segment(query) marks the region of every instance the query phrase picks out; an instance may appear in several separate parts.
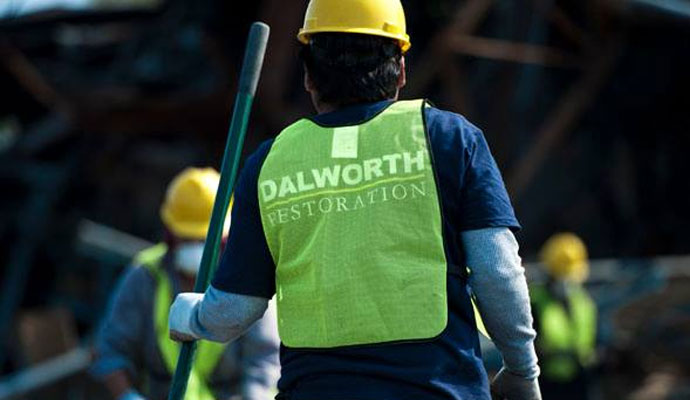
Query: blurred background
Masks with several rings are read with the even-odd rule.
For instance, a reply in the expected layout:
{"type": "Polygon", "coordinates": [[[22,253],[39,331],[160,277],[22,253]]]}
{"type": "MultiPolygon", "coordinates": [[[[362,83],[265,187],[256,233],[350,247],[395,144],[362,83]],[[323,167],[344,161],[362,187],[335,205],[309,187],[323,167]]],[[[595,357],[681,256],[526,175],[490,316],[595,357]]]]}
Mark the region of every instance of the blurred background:
{"type": "MultiPolygon", "coordinates": [[[[119,273],[136,252],[161,239],[162,229],[158,212],[167,182],[187,165],[219,167],[248,25],[255,20],[266,21],[273,29],[244,152],[245,157],[289,123],[314,112],[304,90],[295,37],[308,2],[301,0],[259,0],[243,4],[223,0],[0,0],[0,275],[0,398],[106,399],[101,388],[84,373],[91,359],[88,348],[119,273]]],[[[484,131],[501,170],[523,229],[518,238],[530,281],[544,279],[536,263],[538,252],[545,240],[558,231],[574,231],[586,242],[592,262],[587,286],[599,309],[597,388],[600,399],[690,399],[690,179],[690,133],[690,0],[409,0],[404,3],[413,46],[407,57],[408,83],[402,98],[426,97],[439,107],[464,114],[484,131]]],[[[487,344],[487,365],[496,365],[487,344]]]]}

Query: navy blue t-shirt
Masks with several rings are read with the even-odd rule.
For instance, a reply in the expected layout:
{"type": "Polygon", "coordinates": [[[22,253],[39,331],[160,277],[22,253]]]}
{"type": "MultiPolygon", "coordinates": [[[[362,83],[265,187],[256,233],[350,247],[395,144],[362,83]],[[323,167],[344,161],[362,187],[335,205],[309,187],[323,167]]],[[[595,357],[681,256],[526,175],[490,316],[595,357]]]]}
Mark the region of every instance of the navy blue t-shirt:
{"type": "MultiPolygon", "coordinates": [[[[447,285],[449,306],[449,322],[443,333],[434,340],[322,350],[291,349],[281,345],[282,376],[279,382],[280,399],[295,400],[318,400],[489,399],[488,380],[482,363],[474,317],[465,278],[450,273],[447,285]]],[[[431,153],[440,191],[444,242],[450,270],[464,270],[464,257],[460,232],[491,227],[520,229],[499,171],[481,131],[460,115],[429,107],[425,111],[425,120],[431,146],[431,153]]],[[[232,293],[269,298],[275,294],[275,266],[263,232],[258,201],[258,175],[272,144],[269,139],[246,162],[235,189],[231,230],[226,248],[212,284],[215,288],[232,293]]],[[[390,101],[354,106],[311,118],[322,126],[351,125],[368,121],[390,105],[390,101]]]]}

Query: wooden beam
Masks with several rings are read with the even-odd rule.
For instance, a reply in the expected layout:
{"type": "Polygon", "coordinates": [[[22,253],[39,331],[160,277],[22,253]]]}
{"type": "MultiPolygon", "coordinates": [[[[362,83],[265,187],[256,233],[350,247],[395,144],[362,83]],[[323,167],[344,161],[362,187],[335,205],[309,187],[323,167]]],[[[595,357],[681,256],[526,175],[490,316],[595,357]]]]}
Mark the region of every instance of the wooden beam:
{"type": "Polygon", "coordinates": [[[463,5],[458,9],[454,15],[453,21],[449,27],[448,27],[450,31],[458,33],[469,33],[475,31],[478,27],[494,2],[494,0],[470,0],[463,3],[463,5]]]}
{"type": "Polygon", "coordinates": [[[92,361],[93,357],[90,350],[86,348],[77,348],[42,363],[0,379],[0,400],[24,399],[27,394],[39,389],[63,380],[88,368],[92,361]]]}
{"type": "Polygon", "coordinates": [[[439,72],[439,78],[441,85],[441,92],[443,99],[454,106],[454,111],[459,112],[468,117],[472,115],[471,103],[468,94],[467,88],[468,84],[467,79],[467,75],[463,70],[461,63],[449,63],[444,64],[439,72]]]}
{"type": "Polygon", "coordinates": [[[508,184],[511,194],[516,202],[528,187],[539,169],[562,141],[570,130],[575,126],[601,89],[613,68],[621,46],[619,40],[614,40],[610,45],[602,46],[594,57],[590,66],[579,80],[573,84],[538,130],[533,144],[518,162],[513,174],[509,175],[508,184]]]}
{"type": "Polygon", "coordinates": [[[579,27],[561,8],[554,4],[547,17],[555,26],[563,36],[580,47],[584,47],[589,40],[587,32],[579,27]]]}
{"type": "Polygon", "coordinates": [[[567,39],[578,46],[581,47],[585,46],[588,40],[588,34],[581,28],[554,2],[547,2],[547,0],[532,0],[533,7],[553,24],[560,33],[567,39]]]}
{"type": "MultiPolygon", "coordinates": [[[[263,129],[269,132],[279,131],[287,124],[303,115],[305,110],[300,110],[293,102],[289,101],[290,93],[294,83],[292,76],[301,75],[302,64],[295,61],[298,48],[298,43],[294,35],[302,25],[304,8],[304,2],[296,0],[263,0],[259,12],[260,20],[270,24],[272,33],[267,50],[264,69],[259,86],[259,90],[257,106],[257,118],[264,125],[263,129]]],[[[255,140],[253,137],[247,140],[255,140]]]]}
{"type": "Polygon", "coordinates": [[[453,35],[448,38],[448,45],[454,51],[462,54],[502,61],[515,62],[527,64],[534,64],[552,67],[579,67],[581,63],[577,56],[565,52],[559,49],[545,46],[514,42],[504,40],[464,35],[453,35]]]}
{"type": "Polygon", "coordinates": [[[65,100],[44,77],[41,73],[27,57],[23,53],[13,46],[7,40],[0,38],[0,60],[6,67],[11,74],[16,78],[18,83],[25,89],[41,104],[52,110],[60,112],[66,115],[70,115],[68,104],[65,100]]]}
{"type": "Polygon", "coordinates": [[[414,97],[423,97],[426,90],[440,71],[443,70],[445,65],[453,62],[450,50],[447,45],[447,37],[454,34],[467,34],[476,30],[493,4],[494,0],[469,0],[464,3],[457,10],[451,23],[437,32],[432,39],[426,51],[420,58],[421,62],[414,66],[414,73],[410,75],[406,91],[414,97]]]}

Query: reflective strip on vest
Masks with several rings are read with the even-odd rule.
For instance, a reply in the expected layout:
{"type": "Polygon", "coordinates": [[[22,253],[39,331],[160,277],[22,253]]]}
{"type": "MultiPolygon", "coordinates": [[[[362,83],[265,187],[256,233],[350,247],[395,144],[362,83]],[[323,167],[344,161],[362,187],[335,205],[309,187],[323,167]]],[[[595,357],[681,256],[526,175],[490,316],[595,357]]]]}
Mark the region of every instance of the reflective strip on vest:
{"type": "MultiPolygon", "coordinates": [[[[168,327],[168,319],[169,311],[173,298],[173,293],[170,279],[166,271],[160,268],[161,261],[167,252],[167,245],[159,244],[141,252],[135,259],[135,263],[147,269],[156,281],[156,289],[153,308],[154,327],[160,352],[165,365],[171,375],[174,374],[181,345],[169,338],[168,327]]],[[[215,397],[207,384],[216,366],[220,360],[227,345],[201,340],[197,348],[197,353],[188,383],[185,400],[214,400],[215,397]]]]}
{"type": "Polygon", "coordinates": [[[445,329],[448,318],[446,284],[447,266],[443,242],[440,204],[424,120],[424,100],[395,102],[371,120],[355,126],[323,127],[309,120],[301,120],[285,129],[275,140],[262,166],[258,182],[260,213],[268,245],[276,265],[277,306],[279,334],[284,345],[297,348],[326,348],[435,338],[445,329]]]}
{"type": "Polygon", "coordinates": [[[537,342],[542,358],[540,362],[544,376],[552,380],[565,382],[573,379],[581,368],[588,366],[593,362],[595,354],[596,326],[596,307],[584,289],[580,287],[573,287],[568,298],[570,312],[550,294],[547,288],[540,286],[531,288],[531,295],[539,323],[537,342]]]}

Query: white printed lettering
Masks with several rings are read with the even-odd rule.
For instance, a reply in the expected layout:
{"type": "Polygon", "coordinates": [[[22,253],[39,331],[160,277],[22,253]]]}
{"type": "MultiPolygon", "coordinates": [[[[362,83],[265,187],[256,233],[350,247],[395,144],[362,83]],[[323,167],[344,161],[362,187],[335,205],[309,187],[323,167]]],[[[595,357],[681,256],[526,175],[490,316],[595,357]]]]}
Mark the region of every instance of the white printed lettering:
{"type": "Polygon", "coordinates": [[[423,197],[427,196],[426,195],[426,182],[420,182],[419,186],[414,184],[414,183],[410,184],[411,191],[413,200],[415,198],[416,198],[417,193],[418,194],[423,197]]]}
{"type": "Polygon", "coordinates": [[[364,181],[370,181],[375,177],[377,178],[383,176],[383,172],[381,170],[382,163],[382,159],[376,158],[374,159],[366,160],[363,162],[364,172],[364,181]]]}
{"type": "Polygon", "coordinates": [[[402,200],[406,198],[407,196],[407,190],[404,185],[398,184],[392,187],[392,195],[394,199],[398,200],[402,200]]]}
{"type": "Polygon", "coordinates": [[[312,170],[312,174],[316,184],[317,188],[322,188],[326,187],[326,180],[332,188],[338,186],[340,176],[340,172],[341,166],[339,165],[333,165],[335,166],[323,168],[320,172],[317,168],[312,170]]]}
{"type": "Polygon", "coordinates": [[[308,210],[308,214],[310,217],[314,215],[313,209],[312,206],[316,204],[316,201],[308,201],[303,204],[307,209],[308,210]]]}
{"type": "Polygon", "coordinates": [[[344,197],[337,197],[336,199],[337,211],[340,212],[345,211],[349,211],[348,206],[347,208],[346,203],[347,199],[344,197]]]}
{"type": "Polygon", "coordinates": [[[260,187],[263,198],[265,202],[269,202],[275,198],[277,194],[277,187],[276,183],[272,180],[267,180],[260,183],[260,187]]]}
{"type": "Polygon", "coordinates": [[[408,173],[412,172],[412,166],[413,164],[417,166],[417,171],[421,171],[424,170],[424,151],[418,150],[414,158],[412,158],[411,154],[406,152],[403,154],[404,172],[408,173]]]}
{"type": "Polygon", "coordinates": [[[297,204],[290,206],[291,220],[294,221],[295,221],[301,218],[301,211],[298,204],[297,204]]]}
{"type": "Polygon", "coordinates": [[[353,208],[353,210],[357,210],[365,207],[364,202],[361,196],[359,195],[357,195],[355,200],[355,204],[353,208]]]}
{"type": "Polygon", "coordinates": [[[397,161],[401,159],[403,155],[399,154],[392,154],[388,155],[385,155],[381,158],[388,163],[389,169],[389,174],[393,175],[397,173],[397,161]]]}
{"type": "Polygon", "coordinates": [[[344,183],[348,185],[356,185],[362,182],[363,173],[362,168],[359,164],[349,164],[344,167],[342,173],[342,178],[344,183]]]}
{"type": "Polygon", "coordinates": [[[276,220],[277,214],[276,212],[271,212],[267,214],[267,216],[271,225],[271,226],[275,226],[277,222],[276,220]]]}
{"type": "Polygon", "coordinates": [[[297,189],[289,176],[286,176],[281,179],[281,183],[280,188],[278,195],[280,198],[284,197],[288,194],[294,194],[298,193],[297,189]]]}
{"type": "Polygon", "coordinates": [[[289,221],[288,216],[288,209],[284,208],[277,210],[278,216],[278,222],[281,224],[287,223],[289,221]]]}
{"type": "Polygon", "coordinates": [[[329,213],[332,211],[333,207],[333,202],[330,198],[326,197],[319,200],[318,205],[320,211],[324,214],[329,213]],[[325,206],[327,203],[327,207],[325,206]]]}
{"type": "Polygon", "coordinates": [[[297,186],[299,193],[311,190],[313,190],[315,187],[314,183],[306,183],[305,181],[304,172],[298,172],[296,176],[297,176],[297,186]]]}

